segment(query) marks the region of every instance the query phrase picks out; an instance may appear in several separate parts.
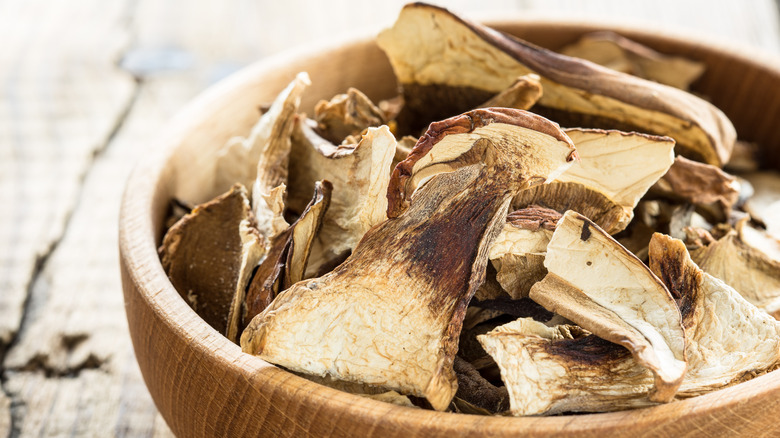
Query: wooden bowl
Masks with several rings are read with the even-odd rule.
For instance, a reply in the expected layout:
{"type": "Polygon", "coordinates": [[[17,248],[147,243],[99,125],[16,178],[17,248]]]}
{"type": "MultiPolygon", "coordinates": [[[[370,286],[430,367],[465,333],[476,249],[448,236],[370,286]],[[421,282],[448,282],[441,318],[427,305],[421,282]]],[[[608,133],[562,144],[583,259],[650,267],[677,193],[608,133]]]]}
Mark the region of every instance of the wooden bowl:
{"type": "MultiPolygon", "coordinates": [[[[246,134],[258,116],[258,105],[269,102],[299,71],[309,71],[313,84],[307,91],[303,107],[309,114],[316,101],[357,86],[375,100],[394,95],[395,85],[390,65],[370,37],[337,45],[260,61],[212,88],[185,109],[173,120],[156,153],[136,169],[126,187],[120,221],[121,269],[128,321],[137,359],[155,404],[173,431],[181,437],[242,436],[366,436],[389,437],[476,435],[570,436],[585,437],[618,436],[764,436],[780,434],[780,423],[774,417],[780,409],[780,370],[707,395],[650,408],[612,413],[569,416],[512,418],[443,413],[396,406],[333,390],[300,378],[243,352],[199,318],[177,294],[163,271],[156,250],[160,241],[169,201],[174,196],[196,203],[209,199],[215,151],[232,136],[246,134]]],[[[765,166],[780,169],[780,134],[776,131],[780,115],[780,66],[776,60],[765,60],[744,51],[728,50],[701,42],[612,27],[616,31],[662,51],[703,61],[709,66],[705,75],[695,85],[694,90],[710,97],[733,121],[741,138],[762,144],[765,166]]],[[[554,50],[577,39],[582,33],[605,28],[588,24],[516,21],[491,23],[494,27],[554,50]]]]}

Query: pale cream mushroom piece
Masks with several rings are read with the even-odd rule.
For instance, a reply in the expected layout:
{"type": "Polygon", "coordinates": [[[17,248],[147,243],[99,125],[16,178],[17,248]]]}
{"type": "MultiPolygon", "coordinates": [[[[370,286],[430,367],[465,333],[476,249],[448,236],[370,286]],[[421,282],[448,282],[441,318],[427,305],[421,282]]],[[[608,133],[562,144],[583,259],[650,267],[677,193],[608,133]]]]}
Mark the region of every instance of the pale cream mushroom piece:
{"type": "Polygon", "coordinates": [[[196,207],[167,231],[159,251],[163,268],[174,287],[188,304],[212,327],[235,342],[240,313],[235,311],[233,303],[243,302],[244,293],[253,269],[264,254],[264,239],[257,231],[247,192],[243,186],[236,184],[227,193],[196,207]]]}
{"type": "Polygon", "coordinates": [[[335,144],[339,144],[349,136],[359,136],[366,129],[370,127],[376,127],[387,124],[385,113],[379,108],[362,92],[354,88],[350,87],[346,93],[334,96],[330,101],[323,100],[317,103],[314,110],[314,119],[317,123],[317,130],[320,135],[335,144]]]}
{"type": "Polygon", "coordinates": [[[768,233],[776,239],[780,239],[780,173],[773,171],[764,171],[744,174],[740,175],[747,180],[753,186],[754,192],[753,196],[746,202],[743,208],[753,218],[764,224],[768,233]]]}
{"type": "Polygon", "coordinates": [[[452,363],[458,348],[458,338],[468,302],[484,279],[489,245],[500,231],[512,196],[530,184],[541,183],[570,166],[575,147],[553,122],[523,111],[504,109],[499,110],[476,110],[432,125],[405,163],[400,163],[388,190],[390,218],[367,232],[346,261],[322,277],[301,281],[279,295],[264,312],[254,318],[241,337],[242,350],[295,371],[384,387],[401,393],[425,397],[436,410],[445,410],[458,389],[452,363]],[[414,192],[407,183],[417,175],[404,173],[418,163],[431,163],[430,154],[449,156],[447,169],[429,177],[424,185],[414,192]]]}
{"type": "Polygon", "coordinates": [[[636,362],[627,349],[584,332],[576,326],[560,325],[549,327],[530,318],[522,318],[499,327],[488,333],[478,337],[485,349],[497,362],[501,370],[501,376],[508,390],[510,402],[510,413],[515,416],[534,415],[552,415],[567,412],[591,412],[612,411],[654,405],[646,396],[653,386],[653,377],[649,370],[636,362]]]}
{"type": "Polygon", "coordinates": [[[581,160],[551,184],[537,187],[520,193],[513,201],[514,209],[536,204],[559,211],[575,210],[587,216],[610,234],[614,234],[626,228],[633,217],[633,211],[639,201],[651,186],[666,173],[674,161],[674,142],[671,138],[635,133],[576,128],[565,130],[576,146],[581,160]]]}
{"type": "Polygon", "coordinates": [[[527,297],[531,287],[537,282],[542,280],[547,273],[544,263],[544,257],[555,226],[562,215],[556,211],[534,205],[529,207],[510,213],[501,233],[491,247],[489,258],[496,271],[496,279],[502,289],[515,299],[527,297]]]}
{"type": "Polygon", "coordinates": [[[741,382],[761,373],[775,368],[780,360],[780,323],[744,299],[736,290],[717,278],[701,270],[691,259],[683,242],[661,234],[656,234],[650,244],[650,268],[661,278],[678,301],[688,342],[686,352],[688,370],[678,395],[684,397],[700,395],[719,388],[741,382]]]}
{"type": "Polygon", "coordinates": [[[552,312],[559,314],[598,336],[629,349],[636,361],[650,370],[655,378],[654,388],[649,395],[650,401],[667,402],[673,398],[685,374],[686,367],[685,356],[686,341],[679,309],[666,287],[642,262],[587,218],[573,211],[568,211],[559,222],[547,248],[544,264],[548,271],[547,276],[531,288],[529,297],[552,312]]]}
{"type": "Polygon", "coordinates": [[[274,237],[267,254],[258,267],[247,289],[245,300],[238,303],[243,308],[241,329],[247,326],[252,319],[266,308],[280,292],[290,287],[295,283],[303,279],[311,248],[321,224],[324,215],[328,208],[332,193],[332,185],[327,180],[316,183],[313,198],[300,217],[283,232],[274,237]]]}
{"type": "Polygon", "coordinates": [[[310,83],[309,74],[302,72],[278,95],[271,106],[260,118],[247,137],[233,137],[218,151],[215,169],[215,191],[221,193],[238,182],[250,189],[257,178],[258,164],[268,170],[265,177],[270,180],[264,185],[271,185],[271,189],[284,182],[287,170],[286,157],[289,153],[289,140],[284,140],[290,136],[293,117],[298,110],[302,93],[310,83]],[[279,172],[273,175],[268,172],[279,172]]]}
{"type": "Polygon", "coordinates": [[[288,207],[294,211],[301,213],[312,192],[316,181],[327,180],[334,186],[329,206],[322,220],[322,225],[314,241],[305,278],[312,276],[331,261],[352,250],[368,230],[386,219],[387,198],[386,194],[390,178],[391,166],[396,148],[395,138],[387,126],[369,128],[356,145],[334,145],[319,135],[300,117],[296,122],[290,163],[288,207]]]}
{"type": "Polygon", "coordinates": [[[685,90],[704,73],[706,67],[703,63],[682,57],[665,55],[641,44],[610,31],[601,31],[587,34],[582,37],[575,43],[567,46],[560,50],[562,54],[573,57],[582,58],[606,67],[685,90]]]}
{"type": "Polygon", "coordinates": [[[776,318],[780,317],[780,242],[765,232],[750,226],[746,220],[742,220],[735,225],[737,226],[723,237],[703,247],[691,250],[691,258],[703,271],[723,281],[734,289],[749,302],[776,318]]]}
{"type": "Polygon", "coordinates": [[[377,43],[388,56],[404,95],[408,119],[418,120],[420,124],[439,119],[478,105],[510,86],[518,76],[534,73],[539,75],[544,92],[533,110],[564,125],[640,131],[670,136],[677,141],[677,152],[690,158],[720,166],[727,161],[736,138],[735,128],[721,111],[704,100],[678,89],[618,72],[581,59],[567,57],[533,45],[457,16],[442,8],[421,3],[413,3],[404,7],[393,27],[378,34],[377,43]]]}

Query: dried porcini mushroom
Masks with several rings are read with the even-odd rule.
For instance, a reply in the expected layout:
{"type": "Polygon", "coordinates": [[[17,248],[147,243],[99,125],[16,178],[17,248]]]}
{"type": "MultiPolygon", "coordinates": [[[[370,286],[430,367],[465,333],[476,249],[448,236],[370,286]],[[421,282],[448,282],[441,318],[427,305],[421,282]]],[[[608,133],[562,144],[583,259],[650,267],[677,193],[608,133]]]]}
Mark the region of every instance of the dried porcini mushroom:
{"type": "Polygon", "coordinates": [[[298,120],[293,138],[292,159],[290,163],[290,183],[291,191],[288,204],[294,209],[302,208],[300,204],[301,193],[308,190],[309,197],[316,181],[329,180],[333,186],[333,194],[319,232],[314,242],[307,272],[317,272],[319,268],[344,253],[350,251],[371,227],[385,220],[387,203],[386,192],[390,178],[391,164],[395,153],[396,141],[388,127],[368,128],[358,144],[336,146],[319,136],[302,120],[298,120]]]}
{"type": "Polygon", "coordinates": [[[461,410],[467,409],[472,406],[481,409],[483,414],[489,414],[503,412],[509,409],[509,400],[508,393],[505,387],[497,387],[481,376],[477,369],[472,365],[459,357],[456,357],[454,361],[454,370],[456,374],[458,382],[458,389],[455,397],[455,403],[458,405],[460,400],[467,404],[461,406],[461,410]]]}
{"type": "Polygon", "coordinates": [[[753,375],[775,368],[780,360],[780,323],[742,298],[738,292],[722,281],[702,271],[691,259],[682,241],[657,233],[650,244],[650,268],[662,279],[678,302],[688,342],[686,350],[688,370],[680,390],[680,396],[695,396],[748,379],[753,375]]]}
{"type": "Polygon", "coordinates": [[[239,315],[235,308],[235,303],[243,302],[244,291],[253,269],[264,253],[263,239],[256,229],[246,189],[237,183],[227,193],[196,207],[167,231],[159,250],[163,268],[174,287],[184,299],[211,326],[234,341],[239,315]]]}
{"type": "Polygon", "coordinates": [[[241,337],[242,350],[293,370],[381,386],[406,394],[425,397],[434,409],[446,410],[457,390],[456,378],[452,368],[466,306],[484,278],[489,245],[500,230],[512,195],[531,184],[543,182],[569,166],[575,151],[567,137],[551,122],[521,110],[476,110],[433,125],[400,168],[413,171],[407,174],[395,172],[388,193],[392,218],[372,228],[363,237],[349,258],[333,271],[321,277],[300,282],[279,295],[264,312],[254,318],[241,337]],[[427,182],[413,192],[405,192],[418,171],[427,171],[427,182]],[[432,159],[433,152],[448,157],[446,165],[432,159]],[[437,165],[444,168],[439,173],[429,172],[437,165]]]}
{"type": "Polygon", "coordinates": [[[501,107],[512,108],[526,110],[530,109],[541,97],[543,93],[542,87],[539,76],[534,74],[528,74],[523,76],[518,77],[515,82],[506,89],[497,94],[485,102],[478,106],[478,108],[501,107]]]}
{"type": "Polygon", "coordinates": [[[259,170],[263,170],[264,187],[269,190],[284,182],[286,178],[288,157],[290,148],[289,141],[294,115],[298,110],[302,93],[311,82],[307,73],[299,73],[296,77],[277,97],[267,112],[262,115],[246,138],[238,137],[232,138],[218,153],[215,170],[215,188],[219,194],[237,182],[249,188],[257,178],[259,170]]]}
{"type": "Polygon", "coordinates": [[[736,228],[728,232],[725,236],[706,246],[691,251],[691,258],[703,271],[721,280],[733,288],[750,303],[772,315],[776,318],[780,317],[780,242],[762,231],[750,226],[745,219],[737,223],[736,228]]]}
{"type": "Polygon", "coordinates": [[[702,99],[677,89],[618,72],[587,61],[554,53],[456,16],[445,9],[421,3],[405,5],[395,25],[378,36],[377,43],[387,54],[403,91],[409,118],[421,121],[436,120],[478,105],[509,86],[519,76],[534,73],[540,76],[544,94],[533,109],[565,125],[632,130],[667,135],[677,140],[677,153],[715,165],[722,165],[728,160],[736,135],[734,127],[722,112],[702,99]]]}
{"type": "Polygon", "coordinates": [[[510,413],[515,416],[549,414],[569,412],[593,412],[617,410],[653,405],[646,397],[653,383],[652,374],[633,359],[629,351],[623,347],[589,334],[576,326],[560,325],[551,327],[529,318],[522,318],[499,327],[477,338],[500,366],[502,378],[507,387],[510,400],[510,413]]]}
{"type": "Polygon", "coordinates": [[[501,233],[491,247],[489,257],[493,266],[496,270],[496,280],[509,295],[516,299],[527,297],[531,287],[537,282],[542,280],[547,273],[544,263],[544,255],[556,224],[562,215],[554,210],[532,205],[532,206],[510,213],[501,233]]]}
{"type": "Polygon", "coordinates": [[[552,169],[542,177],[535,179],[525,178],[515,192],[527,189],[532,185],[553,180],[570,168],[577,156],[570,139],[562,132],[557,124],[529,112],[506,108],[490,108],[474,110],[439,122],[431,123],[427,131],[419,140],[408,158],[395,167],[387,193],[388,203],[387,217],[396,217],[408,208],[409,200],[417,189],[437,174],[449,172],[465,165],[483,162],[493,164],[496,158],[492,153],[497,149],[506,154],[517,154],[523,151],[507,151],[508,144],[516,144],[530,155],[525,160],[533,160],[532,164],[545,165],[558,159],[562,150],[567,150],[566,164],[552,169]],[[541,148],[536,145],[550,143],[557,140],[558,147],[541,148]],[[489,148],[492,143],[496,148],[489,148]]]}
{"type": "Polygon", "coordinates": [[[354,88],[350,87],[345,94],[336,95],[329,101],[322,100],[314,108],[318,131],[323,137],[336,144],[340,143],[349,136],[358,136],[366,129],[370,127],[377,127],[387,123],[384,112],[373,103],[365,94],[354,88]]]}
{"type": "Polygon", "coordinates": [[[610,31],[600,31],[586,34],[575,43],[561,49],[560,53],[569,56],[584,59],[612,69],[685,90],[704,73],[705,67],[703,63],[680,57],[664,55],[648,47],[610,31]]]}
{"type": "Polygon", "coordinates": [[[521,192],[513,201],[513,207],[519,208],[532,204],[538,204],[558,211],[575,210],[590,218],[609,233],[614,234],[624,229],[631,222],[634,208],[650,186],[666,173],[673,162],[674,141],[669,138],[636,133],[590,129],[566,129],[566,133],[576,145],[580,162],[556,179],[553,183],[521,192]]]}
{"type": "Polygon", "coordinates": [[[304,274],[313,241],[320,226],[323,217],[328,208],[332,191],[332,186],[327,180],[316,183],[313,198],[300,217],[283,232],[274,237],[271,243],[267,254],[258,267],[247,290],[242,320],[242,327],[247,326],[252,319],[266,308],[278,294],[304,278],[304,274]]]}
{"type": "Polygon", "coordinates": [[[674,300],[665,286],[642,262],[587,218],[573,211],[568,211],[558,225],[548,246],[544,263],[549,273],[544,279],[531,288],[529,297],[554,313],[561,315],[601,338],[620,345],[630,350],[636,361],[650,370],[655,378],[655,386],[649,397],[650,401],[667,402],[673,398],[685,374],[685,340],[680,313],[674,300]]]}
{"type": "Polygon", "coordinates": [[[654,198],[660,197],[680,202],[686,202],[697,206],[700,213],[711,222],[718,223],[728,220],[732,206],[737,202],[739,194],[738,184],[736,178],[717,167],[697,162],[678,156],[668,171],[649,191],[649,195],[654,198]]]}

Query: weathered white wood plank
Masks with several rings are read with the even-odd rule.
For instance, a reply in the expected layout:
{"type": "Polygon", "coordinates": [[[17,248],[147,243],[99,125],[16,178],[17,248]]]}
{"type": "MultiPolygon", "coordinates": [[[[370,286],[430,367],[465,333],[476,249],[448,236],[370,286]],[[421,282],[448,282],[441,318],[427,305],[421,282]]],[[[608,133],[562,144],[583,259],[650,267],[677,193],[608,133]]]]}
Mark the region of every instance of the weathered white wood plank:
{"type": "Polygon", "coordinates": [[[85,0],[78,2],[54,2],[40,1],[0,3],[0,83],[0,200],[0,303],[0,352],[11,341],[20,323],[30,281],[38,264],[62,235],[64,226],[76,200],[83,176],[90,164],[94,153],[104,147],[119,118],[131,99],[135,85],[131,77],[112,65],[127,41],[128,33],[122,25],[124,6],[122,1],[107,2],[85,0]]]}

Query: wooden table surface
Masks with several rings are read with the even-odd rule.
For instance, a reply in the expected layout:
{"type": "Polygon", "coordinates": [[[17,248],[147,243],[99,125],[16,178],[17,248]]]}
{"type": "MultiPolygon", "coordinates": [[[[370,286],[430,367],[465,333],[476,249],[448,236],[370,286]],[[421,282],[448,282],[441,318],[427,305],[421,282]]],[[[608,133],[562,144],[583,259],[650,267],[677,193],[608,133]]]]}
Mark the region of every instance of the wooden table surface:
{"type": "MultiPolygon", "coordinates": [[[[0,385],[0,437],[35,436],[170,436],[170,431],[157,412],[135,362],[124,313],[117,257],[118,208],[125,180],[135,161],[144,155],[171,116],[206,87],[242,66],[291,48],[321,40],[377,31],[392,23],[403,1],[366,2],[346,0],[328,2],[243,0],[68,0],[0,0],[0,385]]],[[[652,2],[625,2],[618,0],[495,0],[475,2],[460,1],[438,2],[472,17],[507,16],[496,11],[636,24],[659,30],[702,35],[730,46],[752,46],[780,58],[780,20],[775,0],[656,0],[652,2]]]]}

